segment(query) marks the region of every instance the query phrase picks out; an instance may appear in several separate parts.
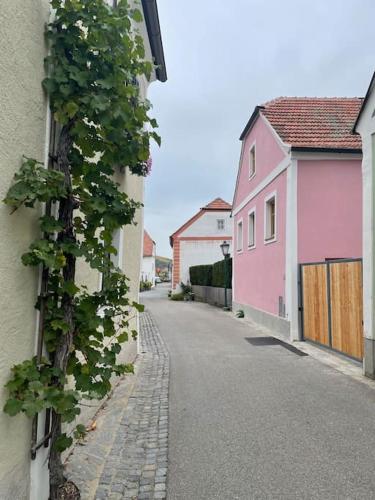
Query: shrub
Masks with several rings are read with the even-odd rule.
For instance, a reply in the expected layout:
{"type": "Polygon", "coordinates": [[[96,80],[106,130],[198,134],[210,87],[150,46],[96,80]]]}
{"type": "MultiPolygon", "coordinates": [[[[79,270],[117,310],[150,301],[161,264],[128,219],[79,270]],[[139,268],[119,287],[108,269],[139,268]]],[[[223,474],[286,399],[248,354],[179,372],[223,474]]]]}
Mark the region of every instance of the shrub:
{"type": "Polygon", "coordinates": [[[150,290],[152,287],[152,283],[149,281],[141,281],[140,284],[140,292],[150,290]]]}
{"type": "Polygon", "coordinates": [[[212,265],[199,265],[190,267],[189,271],[190,275],[190,281],[191,285],[210,286],[212,285],[212,265]]]}
{"type": "Polygon", "coordinates": [[[244,311],[241,309],[236,312],[236,317],[239,318],[244,318],[244,311]]]}
{"type": "Polygon", "coordinates": [[[180,284],[182,291],[183,294],[188,295],[192,293],[192,287],[189,285],[185,285],[182,281],[180,284]]]}
{"type": "Polygon", "coordinates": [[[183,293],[175,293],[177,294],[172,294],[170,298],[173,301],[184,301],[185,294],[183,293]]]}

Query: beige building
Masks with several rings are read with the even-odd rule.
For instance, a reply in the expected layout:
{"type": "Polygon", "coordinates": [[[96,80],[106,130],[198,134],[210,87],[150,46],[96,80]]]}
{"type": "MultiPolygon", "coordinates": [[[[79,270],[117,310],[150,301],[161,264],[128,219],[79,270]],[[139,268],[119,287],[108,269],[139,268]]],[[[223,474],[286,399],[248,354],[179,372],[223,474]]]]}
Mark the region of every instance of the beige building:
{"type": "MultiPolygon", "coordinates": [[[[0,199],[4,198],[15,174],[20,167],[22,155],[38,159],[47,165],[48,153],[50,116],[47,102],[41,83],[45,75],[43,61],[46,54],[44,31],[51,14],[48,0],[24,0],[11,2],[2,2],[0,10],[0,21],[2,28],[0,34],[0,107],[1,111],[0,134],[0,199]]],[[[37,314],[34,307],[38,293],[39,277],[37,270],[24,267],[21,262],[21,257],[37,234],[37,210],[20,209],[10,216],[9,209],[0,203],[0,226],[1,230],[0,247],[1,262],[0,317],[0,408],[4,406],[7,395],[3,387],[10,375],[11,366],[33,356],[36,351],[37,328],[37,314]]],[[[35,460],[30,459],[31,433],[31,421],[24,416],[9,417],[0,410],[0,500],[48,500],[48,475],[46,459],[48,450],[43,447],[38,451],[35,460]]],[[[118,263],[131,280],[131,297],[137,301],[141,266],[143,231],[143,215],[141,209],[137,215],[138,226],[128,227],[117,235],[118,263]]],[[[145,42],[147,57],[154,60],[158,68],[151,80],[166,81],[166,74],[156,0],[142,0],[145,21],[141,27],[145,42]]],[[[136,200],[143,201],[144,179],[132,175],[126,170],[117,174],[123,190],[136,200]]],[[[93,288],[100,286],[101,277],[83,265],[78,268],[79,278],[93,288]]],[[[132,361],[136,354],[136,341],[126,346],[125,357],[132,361]]],[[[149,82],[144,79],[139,82],[142,95],[146,95],[149,82]]],[[[40,415],[38,440],[43,436],[44,415],[40,415]]],[[[81,418],[86,421],[91,415],[85,412],[81,418]]],[[[89,408],[93,415],[96,409],[89,408]]]]}

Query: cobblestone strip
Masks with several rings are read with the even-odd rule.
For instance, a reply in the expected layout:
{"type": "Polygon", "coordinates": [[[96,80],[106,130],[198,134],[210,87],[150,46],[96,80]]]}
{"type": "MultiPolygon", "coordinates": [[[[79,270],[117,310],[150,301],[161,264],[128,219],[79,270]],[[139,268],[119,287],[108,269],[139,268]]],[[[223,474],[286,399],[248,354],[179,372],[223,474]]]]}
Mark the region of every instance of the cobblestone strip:
{"type": "Polygon", "coordinates": [[[96,500],[107,499],[113,500],[128,499],[148,500],[166,498],[166,483],[168,460],[168,397],[169,375],[169,357],[165,345],[151,316],[147,311],[140,316],[140,343],[142,359],[134,391],[129,400],[127,409],[121,421],[113,447],[107,459],[100,481],[96,496],[96,500]]]}
{"type": "Polygon", "coordinates": [[[77,446],[67,464],[67,472],[69,477],[74,480],[81,491],[83,500],[121,500],[125,499],[148,500],[165,499],[168,461],[168,402],[169,380],[169,354],[150,313],[146,311],[140,315],[140,354],[137,362],[134,388],[125,400],[118,399],[117,394],[121,397],[121,383],[119,391],[114,391],[112,401],[108,402],[108,415],[101,424],[101,431],[105,430],[104,439],[108,439],[111,443],[105,453],[100,435],[92,437],[87,446],[77,446]],[[88,464],[101,459],[101,465],[89,474],[88,464]],[[122,404],[126,406],[114,417],[110,418],[112,409],[122,404]],[[87,488],[88,481],[96,474],[95,488],[87,488]],[[85,466],[81,465],[84,457],[85,466]]]}

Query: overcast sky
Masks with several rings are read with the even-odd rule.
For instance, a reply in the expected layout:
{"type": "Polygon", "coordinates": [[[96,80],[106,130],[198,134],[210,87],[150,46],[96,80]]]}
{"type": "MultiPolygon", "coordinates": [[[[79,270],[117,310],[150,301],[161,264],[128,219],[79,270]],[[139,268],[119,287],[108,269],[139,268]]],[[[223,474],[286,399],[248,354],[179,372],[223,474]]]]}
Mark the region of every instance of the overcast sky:
{"type": "Polygon", "coordinates": [[[256,105],[279,96],[363,96],[375,67],[375,0],[231,0],[192,0],[185,2],[174,0],[158,0],[159,13],[168,75],[168,82],[151,84],[149,97],[154,106],[153,115],[158,119],[162,141],[162,148],[153,147],[153,168],[151,176],[146,179],[145,226],[157,244],[157,255],[170,256],[169,236],[202,207],[217,196],[232,202],[240,150],[239,136],[256,105]]]}

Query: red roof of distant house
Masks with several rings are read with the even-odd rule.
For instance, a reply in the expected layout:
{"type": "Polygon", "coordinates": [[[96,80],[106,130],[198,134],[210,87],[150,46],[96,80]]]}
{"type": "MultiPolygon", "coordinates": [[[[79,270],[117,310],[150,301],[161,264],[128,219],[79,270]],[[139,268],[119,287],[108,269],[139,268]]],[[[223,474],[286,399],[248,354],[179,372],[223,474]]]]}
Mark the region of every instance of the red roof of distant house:
{"type": "Polygon", "coordinates": [[[177,235],[188,227],[200,217],[204,212],[209,211],[231,211],[232,207],[229,203],[220,198],[216,198],[208,204],[200,209],[199,211],[177,230],[170,236],[170,243],[173,248],[173,240],[177,235]]]}
{"type": "Polygon", "coordinates": [[[201,209],[204,210],[231,210],[232,206],[221,198],[217,198],[211,202],[201,209]]]}
{"type": "Polygon", "coordinates": [[[361,138],[352,132],[353,127],[363,102],[363,98],[335,98],[325,97],[321,98],[311,97],[279,97],[256,108],[245,129],[241,136],[241,141],[246,136],[260,112],[264,115],[283,141],[294,149],[320,150],[346,150],[361,151],[361,138]]]}
{"type": "Polygon", "coordinates": [[[146,257],[153,256],[153,248],[155,243],[147,232],[148,231],[144,230],[143,253],[143,256],[146,257]]]}

